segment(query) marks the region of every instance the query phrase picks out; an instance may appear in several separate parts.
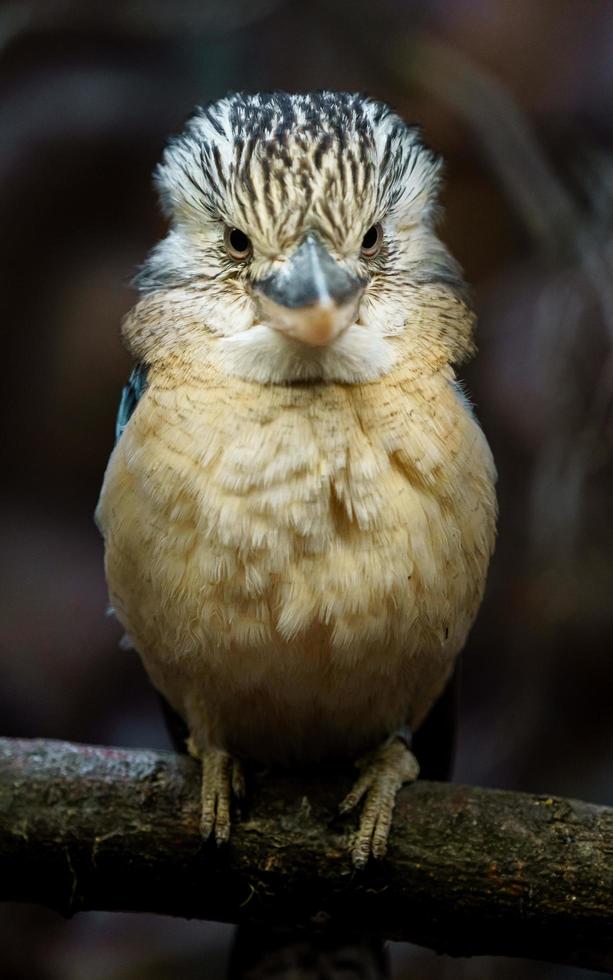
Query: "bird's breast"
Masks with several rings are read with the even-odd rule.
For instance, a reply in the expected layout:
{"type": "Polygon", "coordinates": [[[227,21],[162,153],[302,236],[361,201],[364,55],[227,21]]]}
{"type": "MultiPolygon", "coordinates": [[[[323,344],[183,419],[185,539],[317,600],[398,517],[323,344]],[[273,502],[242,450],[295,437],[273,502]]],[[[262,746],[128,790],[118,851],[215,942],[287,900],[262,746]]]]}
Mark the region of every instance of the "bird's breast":
{"type": "Polygon", "coordinates": [[[158,685],[181,711],[190,714],[184,699],[203,689],[238,732],[247,715],[252,736],[254,704],[264,721],[285,713],[303,731],[319,717],[324,728],[345,712],[356,716],[353,725],[377,728],[410,705],[417,724],[440,689],[472,621],[480,599],[494,532],[493,468],[485,439],[447,377],[437,375],[410,387],[397,380],[359,386],[330,385],[294,387],[179,382],[155,375],[109,462],[98,513],[106,541],[107,574],[113,605],[158,685]]]}

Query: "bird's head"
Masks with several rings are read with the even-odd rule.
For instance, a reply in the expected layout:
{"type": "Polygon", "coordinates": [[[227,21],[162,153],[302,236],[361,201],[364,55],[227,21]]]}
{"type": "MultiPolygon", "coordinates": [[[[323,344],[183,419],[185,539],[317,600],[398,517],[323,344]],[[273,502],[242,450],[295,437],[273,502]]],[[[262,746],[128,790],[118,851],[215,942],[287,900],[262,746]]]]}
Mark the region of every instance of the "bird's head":
{"type": "Polygon", "coordinates": [[[402,357],[418,357],[434,343],[443,351],[443,360],[456,360],[469,350],[472,319],[463,300],[463,283],[459,268],[435,233],[441,162],[422,143],[418,129],[407,125],[385,105],[354,94],[324,92],[313,94],[232,95],[198,110],[182,135],[170,143],[155,176],[170,224],[168,235],[152,250],[136,281],[145,296],[124,328],[128,344],[146,362],[173,355],[213,361],[225,372],[254,382],[283,383],[310,380],[361,382],[381,377],[402,357]]]}

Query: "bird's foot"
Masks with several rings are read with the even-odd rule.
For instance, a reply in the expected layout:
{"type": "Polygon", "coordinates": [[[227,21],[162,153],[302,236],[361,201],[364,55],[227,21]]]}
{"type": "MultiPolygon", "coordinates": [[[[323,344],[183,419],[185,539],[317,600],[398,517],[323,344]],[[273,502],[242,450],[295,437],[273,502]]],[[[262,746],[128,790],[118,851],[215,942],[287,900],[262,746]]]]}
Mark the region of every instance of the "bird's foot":
{"type": "Polygon", "coordinates": [[[357,762],[362,773],[350,792],[340,804],[340,810],[343,814],[352,810],[364,799],[359,826],[352,848],[352,860],[355,868],[363,868],[371,856],[381,858],[385,855],[397,793],[403,784],[416,780],[419,773],[419,764],[403,737],[394,736],[372,753],[357,762]]]}
{"type": "Polygon", "coordinates": [[[202,772],[201,813],[200,828],[203,838],[208,839],[213,833],[217,845],[225,843],[229,840],[231,825],[231,804],[233,799],[240,800],[245,796],[245,783],[241,763],[223,750],[209,749],[199,754],[202,764],[202,772]]]}

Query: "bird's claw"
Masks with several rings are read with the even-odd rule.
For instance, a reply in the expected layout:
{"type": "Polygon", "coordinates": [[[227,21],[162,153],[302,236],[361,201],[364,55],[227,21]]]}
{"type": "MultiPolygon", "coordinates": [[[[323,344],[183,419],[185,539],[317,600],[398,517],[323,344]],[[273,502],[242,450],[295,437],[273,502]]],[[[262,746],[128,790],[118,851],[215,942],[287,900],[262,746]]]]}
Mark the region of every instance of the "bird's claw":
{"type": "Polygon", "coordinates": [[[202,768],[202,784],[200,829],[203,838],[208,839],[213,833],[217,845],[225,844],[229,840],[231,825],[231,806],[232,798],[239,800],[245,796],[245,784],[241,763],[223,750],[211,749],[201,754],[202,768]]]}
{"type": "Polygon", "coordinates": [[[386,742],[377,750],[358,764],[362,772],[349,794],[342,801],[339,808],[343,814],[352,810],[364,799],[359,826],[352,848],[352,860],[355,867],[359,869],[364,867],[371,856],[381,858],[385,856],[397,792],[404,783],[414,781],[419,773],[419,766],[415,757],[404,741],[396,737],[386,742]]]}

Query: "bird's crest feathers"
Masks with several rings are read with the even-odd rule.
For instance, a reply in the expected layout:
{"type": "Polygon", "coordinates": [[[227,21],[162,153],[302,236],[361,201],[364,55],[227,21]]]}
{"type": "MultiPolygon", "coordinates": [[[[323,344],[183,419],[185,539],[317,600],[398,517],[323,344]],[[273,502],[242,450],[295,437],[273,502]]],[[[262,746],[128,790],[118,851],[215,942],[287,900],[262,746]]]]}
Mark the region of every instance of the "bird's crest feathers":
{"type": "MultiPolygon", "coordinates": [[[[136,280],[141,291],[160,295],[169,290],[184,290],[192,314],[191,357],[212,358],[228,373],[265,384],[317,379],[353,382],[372,380],[387,373],[397,358],[397,349],[387,340],[405,334],[421,288],[439,286],[464,301],[462,272],[435,232],[442,161],[423,144],[419,127],[407,125],[387,105],[359,95],[325,91],[309,94],[233,94],[198,109],[182,134],[171,141],[155,176],[170,226],[167,236],[153,249],[136,280]],[[257,296],[257,285],[281,274],[307,234],[316,237],[345,275],[365,285],[355,320],[335,342],[316,350],[292,343],[275,333],[257,296]],[[227,248],[227,234],[237,228],[250,247],[248,260],[237,262],[227,248]],[[368,231],[379,227],[383,246],[370,258],[361,247],[368,231]]],[[[469,350],[472,319],[467,310],[465,325],[450,338],[449,362],[469,350]]],[[[152,342],[176,350],[188,335],[171,323],[166,338],[158,328],[152,342]]],[[[124,335],[132,348],[129,323],[124,335]]]]}

